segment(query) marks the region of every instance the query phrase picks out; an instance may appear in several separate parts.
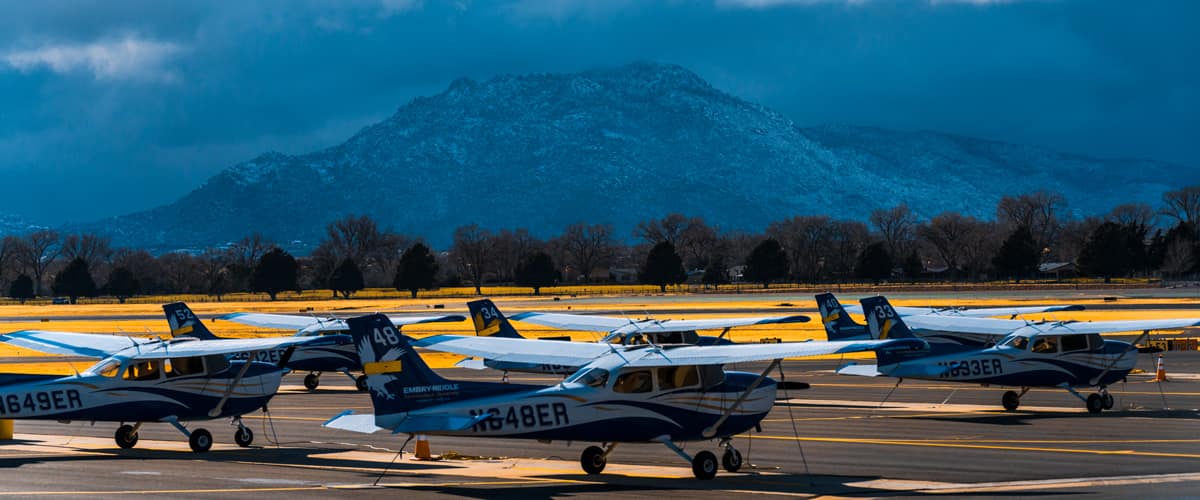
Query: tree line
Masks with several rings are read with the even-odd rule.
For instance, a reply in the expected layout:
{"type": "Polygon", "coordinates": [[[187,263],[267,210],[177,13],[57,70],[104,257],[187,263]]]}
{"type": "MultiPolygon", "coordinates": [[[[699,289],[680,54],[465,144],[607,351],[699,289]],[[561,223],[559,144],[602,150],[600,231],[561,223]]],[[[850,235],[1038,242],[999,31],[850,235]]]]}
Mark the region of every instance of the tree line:
{"type": "Polygon", "coordinates": [[[1139,203],[1119,205],[1103,216],[1071,217],[1061,194],[1045,191],[1002,197],[991,221],[949,211],[922,220],[905,204],[873,210],[867,222],[816,215],[795,216],[770,223],[762,234],[722,230],[697,217],[673,214],[639,223],[632,233],[636,243],[625,244],[609,224],[574,223],[553,238],[542,240],[525,229],[490,230],[473,224],[455,228],[451,247],[435,252],[421,239],[381,228],[369,216],[351,215],[327,225],[325,237],[310,255],[297,258],[258,234],[198,253],[174,252],[156,256],[142,249],[113,248],[108,238],[92,234],[61,234],[51,229],[0,239],[0,283],[8,283],[8,296],[20,300],[53,294],[70,300],[107,294],[123,302],[131,296],[150,294],[207,294],[219,299],[233,292],[267,293],[273,301],[280,292],[319,289],[347,298],[363,288],[394,288],[416,297],[420,290],[470,284],[479,294],[484,284],[509,284],[531,288],[535,295],[544,287],[582,283],[637,282],[665,287],[691,281],[715,288],[735,281],[769,285],[776,282],[829,283],[861,280],[954,281],[1019,280],[1038,277],[1040,266],[1051,266],[1073,274],[1106,279],[1134,276],[1186,279],[1200,275],[1200,185],[1165,192],[1158,208],[1139,203]]]}

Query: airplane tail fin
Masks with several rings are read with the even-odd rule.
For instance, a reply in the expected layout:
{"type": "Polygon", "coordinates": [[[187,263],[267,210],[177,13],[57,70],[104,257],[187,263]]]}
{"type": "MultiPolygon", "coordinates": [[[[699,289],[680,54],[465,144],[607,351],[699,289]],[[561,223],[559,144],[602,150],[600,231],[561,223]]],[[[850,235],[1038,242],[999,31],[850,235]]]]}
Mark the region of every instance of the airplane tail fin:
{"type": "Polygon", "coordinates": [[[826,292],[815,296],[821,318],[829,341],[858,340],[864,340],[872,338],[866,325],[860,324],[854,321],[840,303],[834,294],[826,292]]]}
{"type": "Polygon", "coordinates": [[[193,337],[202,340],[215,340],[220,338],[210,332],[203,323],[190,309],[185,303],[180,302],[166,304],[162,306],[168,322],[172,336],[176,337],[181,336],[193,337]]]}
{"type": "MultiPolygon", "coordinates": [[[[860,302],[867,320],[867,326],[872,338],[881,340],[907,338],[918,338],[907,326],[885,297],[879,296],[862,299],[860,302]]],[[[893,365],[902,361],[925,357],[930,354],[927,350],[919,351],[903,350],[905,351],[876,350],[876,358],[879,366],[893,365]]]]}
{"type": "Polygon", "coordinates": [[[426,364],[404,336],[384,314],[375,314],[347,319],[346,321],[363,367],[376,415],[402,413],[459,399],[458,384],[439,376],[426,364]]]}
{"type": "Polygon", "coordinates": [[[477,336],[489,336],[509,338],[523,338],[496,306],[490,299],[482,299],[467,303],[477,336]]]}

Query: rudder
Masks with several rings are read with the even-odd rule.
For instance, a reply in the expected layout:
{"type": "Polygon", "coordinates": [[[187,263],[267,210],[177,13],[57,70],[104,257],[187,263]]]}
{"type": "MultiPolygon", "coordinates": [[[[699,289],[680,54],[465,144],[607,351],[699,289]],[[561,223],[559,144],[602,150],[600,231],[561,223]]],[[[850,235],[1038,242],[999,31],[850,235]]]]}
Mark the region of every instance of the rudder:
{"type": "Polygon", "coordinates": [[[523,338],[496,306],[490,299],[482,299],[466,303],[471,317],[477,336],[490,336],[508,338],[523,338]]]}
{"type": "Polygon", "coordinates": [[[366,381],[377,414],[402,413],[454,400],[458,395],[458,384],[436,374],[422,359],[407,340],[384,314],[375,314],[346,319],[350,334],[354,342],[366,376],[366,381]]]}
{"type": "Polygon", "coordinates": [[[184,302],[176,302],[162,305],[163,309],[173,337],[180,337],[180,336],[191,337],[202,340],[215,340],[220,339],[206,328],[203,323],[190,309],[184,302]]]}
{"type": "Polygon", "coordinates": [[[856,323],[840,303],[834,294],[826,292],[815,296],[821,318],[829,341],[863,340],[872,338],[866,325],[856,323]]]}

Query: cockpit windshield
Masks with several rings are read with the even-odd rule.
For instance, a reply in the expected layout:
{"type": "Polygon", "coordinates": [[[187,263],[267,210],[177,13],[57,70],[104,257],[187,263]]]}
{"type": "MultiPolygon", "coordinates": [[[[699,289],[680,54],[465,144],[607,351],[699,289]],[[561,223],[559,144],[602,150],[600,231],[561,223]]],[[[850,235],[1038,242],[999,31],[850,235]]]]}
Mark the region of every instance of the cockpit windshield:
{"type": "Polygon", "coordinates": [[[584,370],[569,378],[564,382],[575,383],[579,383],[590,387],[601,388],[606,385],[609,377],[609,371],[599,368],[593,368],[584,370]]]}
{"type": "Polygon", "coordinates": [[[999,345],[1008,346],[1020,350],[1025,350],[1028,345],[1029,341],[1027,337],[1015,335],[1010,337],[999,345]]]}

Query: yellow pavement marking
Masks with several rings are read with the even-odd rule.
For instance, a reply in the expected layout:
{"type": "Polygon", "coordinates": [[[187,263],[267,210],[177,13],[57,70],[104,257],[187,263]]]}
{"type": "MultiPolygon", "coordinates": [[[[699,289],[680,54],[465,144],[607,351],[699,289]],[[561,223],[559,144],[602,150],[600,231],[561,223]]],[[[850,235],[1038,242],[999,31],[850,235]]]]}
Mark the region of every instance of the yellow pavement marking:
{"type": "MultiPolygon", "coordinates": [[[[1061,448],[1049,448],[1025,446],[1010,446],[975,444],[951,442],[935,442],[920,440],[901,440],[858,438],[802,437],[759,435],[753,437],[763,439],[856,444],[931,447],[976,449],[1041,452],[1090,454],[1099,455],[1125,455],[1176,458],[1191,458],[1200,459],[1200,454],[1173,453],[1131,450],[1104,450],[1061,448]]],[[[987,441],[991,442],[1005,442],[1003,441],[987,441]]]]}
{"type": "Polygon", "coordinates": [[[886,490],[944,494],[1024,491],[1101,486],[1109,486],[1174,483],[1181,482],[1200,481],[1200,473],[1179,473],[1173,474],[1083,478],[1071,478],[1002,482],[972,483],[946,483],[927,481],[916,481],[884,479],[847,483],[846,486],[886,490]]]}
{"type": "Polygon", "coordinates": [[[67,491],[0,491],[0,496],[88,496],[166,494],[218,494],[262,492],[308,491],[327,490],[327,487],[320,485],[315,486],[291,487],[257,488],[202,489],[176,489],[154,490],[127,490],[67,491]]]}
{"type": "MultiPolygon", "coordinates": [[[[327,422],[332,416],[328,418],[298,417],[272,415],[269,419],[280,420],[309,421],[320,422],[327,422]]],[[[242,419],[254,419],[265,420],[269,417],[262,415],[244,415],[242,419]]]]}

